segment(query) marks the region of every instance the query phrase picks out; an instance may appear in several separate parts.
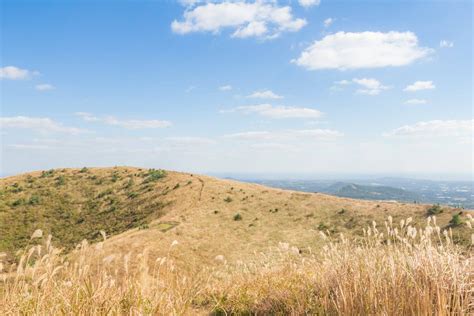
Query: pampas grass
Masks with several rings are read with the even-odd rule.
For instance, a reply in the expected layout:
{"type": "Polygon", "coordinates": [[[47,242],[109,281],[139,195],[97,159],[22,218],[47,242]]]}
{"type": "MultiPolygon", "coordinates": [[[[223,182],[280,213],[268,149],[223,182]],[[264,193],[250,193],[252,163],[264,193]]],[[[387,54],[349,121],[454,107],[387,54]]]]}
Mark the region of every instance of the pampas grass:
{"type": "MultiPolygon", "coordinates": [[[[474,313],[474,265],[471,248],[460,248],[453,243],[451,232],[437,226],[435,217],[429,217],[425,228],[412,227],[410,217],[395,225],[390,217],[380,228],[375,222],[364,230],[364,238],[349,239],[342,235],[335,236],[322,232],[317,236],[325,245],[322,251],[313,254],[282,242],[268,254],[256,254],[252,262],[228,264],[223,255],[216,256],[217,267],[202,269],[200,273],[190,273],[178,267],[172,259],[173,251],[179,251],[180,244],[176,241],[169,246],[167,257],[151,258],[147,250],[140,253],[109,254],[104,251],[103,242],[91,246],[84,240],[72,253],[65,255],[51,245],[51,236],[45,238],[43,244],[30,247],[19,254],[18,264],[0,273],[0,315],[16,314],[139,315],[185,315],[204,314],[267,315],[272,314],[295,315],[466,315],[474,313]]],[[[38,231],[32,237],[43,238],[38,231]]],[[[469,225],[474,223],[472,217],[468,217],[469,225]]]]}

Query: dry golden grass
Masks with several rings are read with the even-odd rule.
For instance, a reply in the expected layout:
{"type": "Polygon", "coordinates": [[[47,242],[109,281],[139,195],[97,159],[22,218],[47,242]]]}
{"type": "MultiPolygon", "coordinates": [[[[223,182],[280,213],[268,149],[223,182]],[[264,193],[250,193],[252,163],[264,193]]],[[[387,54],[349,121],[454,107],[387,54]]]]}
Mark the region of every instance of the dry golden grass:
{"type": "MultiPolygon", "coordinates": [[[[421,225],[425,222],[429,205],[356,200],[315,193],[306,193],[269,188],[259,185],[169,171],[166,177],[146,184],[143,176],[148,170],[129,167],[89,168],[86,173],[78,169],[57,169],[53,177],[41,177],[41,172],[33,173],[0,179],[0,211],[0,236],[10,236],[13,240],[23,234],[22,240],[27,242],[32,230],[41,229],[47,234],[52,234],[54,243],[60,247],[73,246],[84,238],[94,241],[100,238],[98,230],[105,230],[110,237],[103,247],[107,254],[125,253],[132,249],[138,253],[148,248],[151,257],[164,257],[169,244],[178,239],[181,246],[180,251],[172,254],[177,264],[193,269],[215,264],[215,257],[221,255],[230,263],[253,260],[255,252],[264,252],[281,242],[287,242],[306,252],[311,248],[315,251],[321,247],[321,241],[314,237],[322,230],[328,229],[334,234],[342,233],[348,237],[359,237],[363,235],[362,229],[373,221],[382,222],[389,214],[397,221],[412,216],[414,223],[421,225]],[[121,222],[122,226],[119,230],[111,219],[130,215],[148,214],[136,223],[147,220],[145,229],[129,228],[121,222]],[[19,199],[30,200],[32,195],[40,196],[40,204],[23,204],[14,207],[10,204],[19,199]],[[61,216],[64,211],[72,215],[65,220],[65,225],[52,225],[53,220],[61,216]],[[174,227],[164,232],[162,223],[177,223],[174,227]],[[57,186],[57,178],[63,176],[66,184],[57,186]],[[115,201],[116,210],[110,211],[110,202],[115,201]],[[132,192],[139,193],[134,199],[127,195],[132,192]],[[242,220],[234,221],[235,214],[240,214],[242,220]],[[23,190],[17,193],[16,182],[23,190]],[[45,215],[46,209],[56,211],[45,215]],[[111,194],[99,198],[105,191],[111,194]],[[80,237],[76,231],[85,232],[80,237]],[[98,225],[89,225],[93,220],[98,225]],[[84,219],[79,225],[77,219],[84,219]],[[133,184],[127,187],[131,179],[133,184]]],[[[448,227],[452,215],[461,211],[446,207],[444,212],[438,215],[438,225],[444,229],[448,227]]],[[[470,235],[464,225],[453,228],[453,240],[468,242],[470,235]]],[[[11,249],[3,245],[0,237],[0,252],[11,249]]],[[[464,210],[463,221],[469,212],[464,210]]]]}
{"type": "MultiPolygon", "coordinates": [[[[394,225],[390,216],[384,227],[378,228],[375,223],[364,231],[364,238],[355,240],[341,236],[336,238],[322,232],[319,237],[324,245],[322,249],[310,254],[301,254],[298,248],[284,242],[266,254],[255,254],[251,260],[236,265],[227,263],[223,255],[215,258],[219,264],[216,268],[203,269],[198,273],[181,269],[172,259],[174,253],[182,250],[183,245],[173,242],[163,249],[164,256],[154,257],[146,250],[140,253],[127,252],[111,254],[103,250],[106,241],[92,246],[83,241],[70,255],[63,255],[51,245],[51,237],[47,237],[43,246],[34,246],[24,251],[18,265],[0,276],[0,314],[5,315],[27,314],[126,315],[184,315],[207,314],[266,315],[270,314],[293,315],[319,314],[324,315],[466,315],[474,313],[474,269],[472,249],[460,248],[454,244],[449,230],[442,230],[437,224],[435,218],[430,218],[423,230],[413,227],[410,218],[394,225]]],[[[36,231],[32,237],[41,238],[41,231],[36,231]]],[[[468,216],[468,227],[474,224],[472,217],[468,216]]]]}

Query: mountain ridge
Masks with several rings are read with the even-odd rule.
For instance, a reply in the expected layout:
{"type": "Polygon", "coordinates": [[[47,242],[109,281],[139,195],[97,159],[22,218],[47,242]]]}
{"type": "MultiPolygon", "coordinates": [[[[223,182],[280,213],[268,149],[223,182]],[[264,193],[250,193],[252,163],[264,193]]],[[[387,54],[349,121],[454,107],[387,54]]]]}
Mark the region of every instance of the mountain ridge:
{"type": "MultiPolygon", "coordinates": [[[[363,234],[363,228],[375,221],[382,225],[389,215],[396,221],[412,217],[415,224],[426,221],[429,205],[349,199],[318,193],[309,193],[271,188],[260,185],[180,172],[127,167],[59,169],[31,173],[0,179],[0,234],[6,237],[0,245],[0,252],[5,251],[12,253],[18,248],[30,243],[29,235],[36,229],[41,229],[47,234],[51,233],[56,242],[67,250],[72,248],[84,238],[93,242],[101,239],[100,230],[110,236],[105,247],[112,253],[130,250],[139,251],[148,248],[158,255],[164,253],[175,239],[181,244],[182,251],[175,255],[184,263],[192,257],[196,265],[213,262],[215,257],[221,255],[232,261],[248,259],[256,252],[264,252],[281,242],[292,244],[303,252],[320,247],[317,236],[320,231],[332,234],[343,234],[357,237],[363,234]]],[[[439,224],[447,228],[452,216],[461,210],[447,207],[438,216],[439,224]]],[[[463,227],[457,227],[453,229],[456,238],[461,242],[468,239],[463,227]]]]}

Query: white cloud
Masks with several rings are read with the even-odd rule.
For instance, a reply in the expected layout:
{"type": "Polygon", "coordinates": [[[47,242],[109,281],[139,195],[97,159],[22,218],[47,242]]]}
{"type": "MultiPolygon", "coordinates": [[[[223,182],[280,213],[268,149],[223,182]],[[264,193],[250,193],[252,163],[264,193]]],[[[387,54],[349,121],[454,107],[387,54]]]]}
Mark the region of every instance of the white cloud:
{"type": "Polygon", "coordinates": [[[71,127],[67,127],[49,118],[26,117],[24,116],[17,116],[15,117],[0,117],[0,128],[4,129],[7,128],[12,128],[29,129],[42,132],[54,132],[72,134],[74,135],[87,132],[88,131],[77,128],[71,127]]]}
{"type": "Polygon", "coordinates": [[[314,6],[318,6],[320,4],[320,0],[298,0],[299,4],[304,7],[306,8],[314,6]]]}
{"type": "Polygon", "coordinates": [[[229,111],[232,112],[241,112],[246,114],[250,114],[254,113],[270,119],[302,118],[303,119],[316,119],[322,117],[322,112],[315,109],[309,108],[300,107],[282,106],[274,106],[270,104],[259,104],[261,105],[241,106],[237,107],[229,111]]]}
{"type": "Polygon", "coordinates": [[[46,91],[53,90],[56,88],[53,85],[49,84],[39,84],[35,86],[35,89],[39,91],[46,91]]]}
{"type": "Polygon", "coordinates": [[[345,135],[340,132],[335,130],[325,129],[307,129],[305,130],[298,130],[268,131],[251,131],[229,134],[222,136],[226,138],[247,141],[265,141],[278,142],[308,140],[334,140],[345,135]]]}
{"type": "Polygon", "coordinates": [[[112,116],[109,116],[102,118],[97,117],[90,113],[84,112],[76,112],[75,115],[81,117],[84,121],[91,122],[101,122],[113,126],[117,126],[128,129],[148,129],[165,128],[171,126],[172,124],[171,122],[163,120],[120,120],[112,116]]]}
{"type": "Polygon", "coordinates": [[[156,120],[119,120],[114,117],[110,116],[103,119],[106,124],[116,126],[122,127],[128,129],[148,129],[163,128],[168,127],[172,125],[170,121],[156,120]]]}
{"type": "Polygon", "coordinates": [[[434,86],[433,81],[417,81],[412,84],[407,86],[404,90],[404,91],[413,92],[421,90],[430,90],[435,89],[435,84],[434,86]]]}
{"type": "Polygon", "coordinates": [[[392,31],[387,33],[377,32],[362,32],[358,33],[344,32],[340,32],[326,36],[305,49],[297,59],[293,59],[292,62],[309,70],[328,69],[340,69],[338,70],[365,68],[373,68],[393,66],[402,66],[410,64],[429,55],[434,50],[427,48],[418,46],[418,37],[412,32],[400,32],[392,31]]]}
{"type": "Polygon", "coordinates": [[[353,82],[365,88],[356,90],[356,92],[360,94],[373,95],[378,95],[382,90],[386,90],[390,88],[388,86],[384,86],[381,82],[375,79],[371,78],[363,78],[359,79],[354,77],[353,82]]]}
{"type": "Polygon", "coordinates": [[[393,130],[383,135],[386,136],[409,137],[472,137],[474,132],[474,120],[434,120],[430,121],[424,121],[418,122],[412,125],[406,125],[393,130]]]}
{"type": "Polygon", "coordinates": [[[324,27],[327,28],[334,23],[334,19],[332,18],[328,18],[324,20],[323,23],[324,27]]]}
{"type": "Polygon", "coordinates": [[[29,70],[25,69],[23,69],[13,66],[7,66],[0,68],[0,79],[17,80],[23,80],[31,78],[32,75],[37,74],[37,72],[33,72],[29,70]]]}
{"type": "Polygon", "coordinates": [[[258,37],[271,38],[279,36],[283,32],[294,32],[299,30],[307,24],[306,20],[294,17],[289,6],[279,6],[275,3],[271,2],[257,1],[253,2],[237,1],[225,1],[216,3],[210,2],[186,9],[183,15],[183,20],[180,21],[174,20],[171,25],[173,32],[180,34],[186,34],[194,32],[210,32],[217,35],[222,29],[228,29],[233,30],[232,37],[244,38],[249,37],[258,37]]]}
{"type": "Polygon", "coordinates": [[[347,80],[343,79],[345,80],[342,80],[334,82],[335,84],[340,85],[347,85],[351,84],[351,81],[347,80]]]}
{"type": "Polygon", "coordinates": [[[261,91],[256,91],[249,95],[248,98],[271,99],[281,99],[284,97],[277,94],[270,90],[263,90],[261,91]]]}
{"type": "Polygon", "coordinates": [[[450,48],[454,47],[454,42],[445,40],[441,40],[439,44],[440,47],[443,48],[450,48]]]}
{"type": "Polygon", "coordinates": [[[198,146],[207,145],[211,145],[216,143],[215,141],[209,138],[201,137],[180,136],[176,136],[178,137],[167,137],[166,140],[176,145],[180,145],[193,146],[193,145],[198,146]]]}
{"type": "Polygon", "coordinates": [[[13,148],[18,149],[49,149],[52,147],[45,145],[27,144],[12,144],[7,146],[13,148]]]}
{"type": "Polygon", "coordinates": [[[410,99],[406,101],[403,103],[410,105],[417,105],[426,104],[427,102],[427,100],[423,99],[410,99]]]}
{"type": "Polygon", "coordinates": [[[224,91],[228,91],[232,90],[232,86],[230,85],[222,85],[224,86],[220,86],[219,89],[219,90],[224,91]]]}
{"type": "Polygon", "coordinates": [[[372,78],[353,78],[351,81],[347,80],[342,80],[334,82],[334,86],[331,87],[332,90],[341,90],[341,86],[346,86],[350,85],[354,83],[362,87],[358,89],[357,88],[356,93],[360,94],[371,95],[378,95],[381,91],[390,89],[390,87],[384,85],[376,79],[372,78]]]}
{"type": "Polygon", "coordinates": [[[201,0],[178,0],[178,2],[182,5],[187,7],[191,7],[203,1],[201,0]]]}

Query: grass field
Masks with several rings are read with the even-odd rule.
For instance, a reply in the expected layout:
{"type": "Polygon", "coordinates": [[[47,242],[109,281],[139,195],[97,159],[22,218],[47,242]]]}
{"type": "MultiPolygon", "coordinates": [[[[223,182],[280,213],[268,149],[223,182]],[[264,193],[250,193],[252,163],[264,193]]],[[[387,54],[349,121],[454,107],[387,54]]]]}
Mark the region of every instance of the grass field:
{"type": "Polygon", "coordinates": [[[1,314],[174,314],[178,315],[213,314],[257,315],[278,314],[362,315],[371,314],[399,315],[410,314],[462,315],[473,313],[472,211],[439,206],[348,199],[325,195],[273,189],[262,186],[183,173],[123,167],[114,168],[61,169],[0,179],[0,253],[1,269],[0,304],[1,314]]]}

